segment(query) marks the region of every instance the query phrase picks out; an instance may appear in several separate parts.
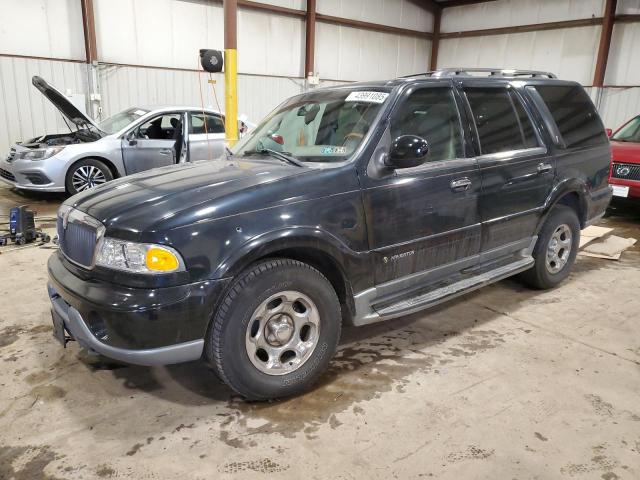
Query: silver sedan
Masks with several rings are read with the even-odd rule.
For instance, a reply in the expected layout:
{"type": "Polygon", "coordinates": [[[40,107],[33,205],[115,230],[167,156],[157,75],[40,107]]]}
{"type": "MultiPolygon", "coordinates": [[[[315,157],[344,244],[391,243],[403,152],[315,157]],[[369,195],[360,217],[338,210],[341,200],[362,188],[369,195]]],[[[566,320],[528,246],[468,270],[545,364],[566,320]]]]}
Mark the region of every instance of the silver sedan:
{"type": "MultiPolygon", "coordinates": [[[[217,111],[188,106],[133,107],[117,114],[97,124],[79,110],[63,95],[39,77],[33,77],[33,84],[59,109],[70,129],[70,133],[46,135],[14,145],[5,159],[0,160],[0,179],[14,187],[22,189],[74,194],[113,179],[153,168],[190,161],[218,158],[224,153],[225,145],[224,115],[217,111]]],[[[244,132],[252,125],[245,121],[239,121],[239,131],[244,132]]]]}

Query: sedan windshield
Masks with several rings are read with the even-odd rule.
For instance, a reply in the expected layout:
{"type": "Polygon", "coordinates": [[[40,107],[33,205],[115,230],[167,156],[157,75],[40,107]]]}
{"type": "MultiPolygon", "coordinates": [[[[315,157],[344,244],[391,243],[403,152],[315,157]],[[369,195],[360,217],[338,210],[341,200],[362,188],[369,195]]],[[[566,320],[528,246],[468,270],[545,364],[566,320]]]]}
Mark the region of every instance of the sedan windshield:
{"type": "Polygon", "coordinates": [[[273,151],[285,154],[302,162],[337,162],[345,160],[357,149],[368,132],[389,95],[388,91],[325,90],[315,92],[292,98],[266,117],[264,121],[233,148],[232,153],[240,155],[265,154],[273,151]]]}
{"type": "Polygon", "coordinates": [[[631,120],[624,126],[614,135],[613,134],[612,140],[617,141],[627,142],[640,143],[640,115],[631,120]]]}
{"type": "Polygon", "coordinates": [[[148,113],[148,111],[140,108],[132,108],[118,113],[104,120],[98,124],[101,130],[110,134],[117,132],[124,128],[142,116],[148,113]]]}

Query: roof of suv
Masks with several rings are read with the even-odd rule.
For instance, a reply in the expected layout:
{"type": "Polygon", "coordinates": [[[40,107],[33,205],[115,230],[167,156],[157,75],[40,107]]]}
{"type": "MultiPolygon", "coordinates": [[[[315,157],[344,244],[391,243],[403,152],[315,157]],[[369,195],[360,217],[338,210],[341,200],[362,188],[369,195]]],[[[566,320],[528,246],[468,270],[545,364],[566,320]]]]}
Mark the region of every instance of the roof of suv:
{"type": "Polygon", "coordinates": [[[410,82],[414,82],[418,80],[436,80],[444,78],[474,78],[490,80],[516,80],[525,78],[535,80],[542,80],[564,82],[563,80],[558,80],[555,74],[551,72],[528,70],[489,68],[444,68],[436,70],[422,73],[409,75],[389,80],[369,81],[350,83],[341,87],[351,88],[374,87],[395,87],[410,82]]]}

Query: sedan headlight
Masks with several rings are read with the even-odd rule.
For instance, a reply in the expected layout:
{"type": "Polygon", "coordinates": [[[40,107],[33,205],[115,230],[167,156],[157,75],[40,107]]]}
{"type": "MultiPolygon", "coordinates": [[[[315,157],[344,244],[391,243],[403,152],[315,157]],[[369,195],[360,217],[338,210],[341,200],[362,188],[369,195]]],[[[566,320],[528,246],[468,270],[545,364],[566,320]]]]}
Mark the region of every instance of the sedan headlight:
{"type": "Polygon", "coordinates": [[[15,157],[16,159],[39,160],[43,160],[51,157],[63,150],[66,146],[57,146],[53,147],[44,148],[29,150],[16,153],[15,157]]]}
{"type": "Polygon", "coordinates": [[[171,273],[185,270],[184,263],[179,253],[170,247],[161,245],[137,243],[108,238],[103,238],[96,260],[96,265],[108,268],[136,273],[146,273],[150,274],[171,273]]]}

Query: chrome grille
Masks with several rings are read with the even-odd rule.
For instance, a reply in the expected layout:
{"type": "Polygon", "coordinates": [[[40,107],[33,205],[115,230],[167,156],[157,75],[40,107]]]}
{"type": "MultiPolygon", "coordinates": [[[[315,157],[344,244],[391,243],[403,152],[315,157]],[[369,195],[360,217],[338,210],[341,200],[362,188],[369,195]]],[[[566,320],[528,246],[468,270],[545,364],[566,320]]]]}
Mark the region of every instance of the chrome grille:
{"type": "Polygon", "coordinates": [[[630,180],[640,180],[640,164],[613,163],[612,170],[612,177],[615,178],[630,180]]]}
{"type": "Polygon", "coordinates": [[[69,260],[86,268],[93,268],[94,255],[97,243],[101,235],[102,226],[94,219],[76,210],[71,210],[66,216],[66,229],[63,217],[58,216],[57,221],[57,229],[59,246],[62,252],[69,260]]]}

